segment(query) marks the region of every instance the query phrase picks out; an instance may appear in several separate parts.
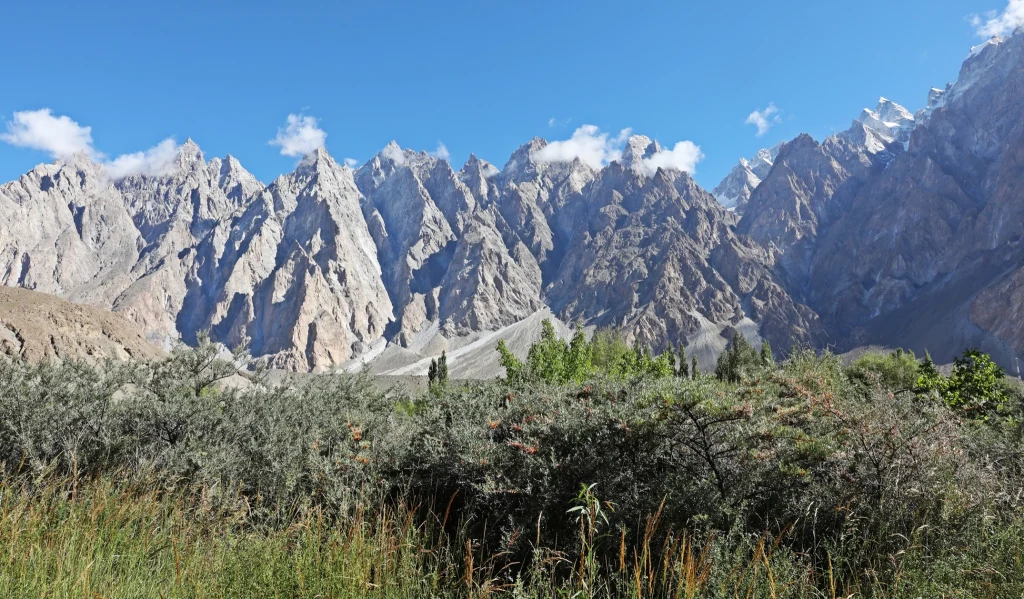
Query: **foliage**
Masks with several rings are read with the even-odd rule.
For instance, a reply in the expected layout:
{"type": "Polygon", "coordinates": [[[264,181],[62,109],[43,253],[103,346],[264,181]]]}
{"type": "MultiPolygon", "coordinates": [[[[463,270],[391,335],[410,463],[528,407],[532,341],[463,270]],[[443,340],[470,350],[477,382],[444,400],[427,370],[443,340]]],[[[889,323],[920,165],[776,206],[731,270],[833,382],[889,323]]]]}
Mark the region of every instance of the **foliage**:
{"type": "Polygon", "coordinates": [[[924,359],[918,369],[918,375],[914,387],[916,392],[926,394],[934,393],[941,394],[945,392],[946,388],[946,380],[940,373],[935,365],[929,352],[926,349],[924,359]]]}
{"type": "Polygon", "coordinates": [[[592,361],[595,371],[602,373],[610,373],[615,371],[632,349],[621,332],[614,329],[598,329],[594,333],[590,343],[592,356],[592,361]]]}
{"type": "Polygon", "coordinates": [[[448,371],[446,351],[442,351],[440,358],[436,359],[432,359],[428,369],[428,384],[430,388],[442,387],[448,383],[448,371]]]}
{"type": "Polygon", "coordinates": [[[631,347],[619,332],[608,329],[597,330],[589,342],[581,324],[576,325],[571,341],[567,343],[559,337],[553,325],[548,319],[542,322],[541,338],[530,347],[525,365],[513,355],[503,340],[499,341],[497,350],[501,356],[501,363],[506,371],[506,380],[517,383],[532,382],[543,382],[555,384],[579,384],[599,376],[621,379],[636,377],[668,377],[677,375],[675,355],[671,349],[655,357],[648,348],[639,346],[631,347]]]}
{"type": "Polygon", "coordinates": [[[760,352],[761,362],[764,367],[771,367],[775,365],[775,361],[769,341],[766,339],[763,340],[760,352]]]}
{"type": "Polygon", "coordinates": [[[715,374],[718,379],[732,383],[738,383],[745,377],[753,373],[764,364],[764,359],[745,338],[741,333],[737,332],[733,337],[726,350],[720,356],[716,365],[715,374]]]}
{"type": "Polygon", "coordinates": [[[957,410],[980,415],[988,415],[1003,406],[1005,397],[999,384],[1005,375],[1001,368],[987,355],[974,348],[967,350],[960,356],[955,359],[952,373],[949,376],[942,394],[947,404],[957,410]]]}
{"type": "MultiPolygon", "coordinates": [[[[647,374],[560,383],[534,378],[533,367],[503,353],[510,376],[504,381],[450,382],[424,394],[379,389],[368,376],[342,374],[271,382],[244,369],[244,355],[226,356],[206,341],[197,349],[178,348],[161,363],[101,364],[0,362],[0,535],[0,596],[70,595],[135,596],[359,596],[371,588],[379,596],[756,596],[1021,596],[1023,449],[1018,423],[1022,389],[996,373],[983,354],[968,352],[948,379],[964,402],[931,401],[903,385],[906,357],[885,358],[844,369],[836,356],[798,349],[769,369],[751,347],[737,377],[675,377],[676,351],[663,360],[640,347],[617,352],[619,362],[647,363],[647,374]],[[978,404],[999,418],[967,418],[978,404]]],[[[535,354],[557,354],[564,374],[618,344],[605,335],[602,346],[577,334],[570,343],[550,341],[535,354]]]]}
{"type": "Polygon", "coordinates": [[[511,383],[521,383],[527,380],[529,373],[525,364],[521,362],[507,346],[504,339],[498,341],[497,350],[500,355],[500,364],[505,369],[506,375],[506,380],[511,383]]]}
{"type": "Polygon", "coordinates": [[[690,366],[687,360],[684,346],[680,343],[678,347],[678,356],[676,376],[680,378],[690,378],[690,366]]]}
{"type": "Polygon", "coordinates": [[[851,366],[848,373],[851,378],[869,387],[876,387],[880,386],[895,390],[907,390],[914,389],[917,385],[920,372],[920,366],[913,352],[899,349],[893,352],[885,354],[874,352],[868,352],[859,357],[851,366]]]}

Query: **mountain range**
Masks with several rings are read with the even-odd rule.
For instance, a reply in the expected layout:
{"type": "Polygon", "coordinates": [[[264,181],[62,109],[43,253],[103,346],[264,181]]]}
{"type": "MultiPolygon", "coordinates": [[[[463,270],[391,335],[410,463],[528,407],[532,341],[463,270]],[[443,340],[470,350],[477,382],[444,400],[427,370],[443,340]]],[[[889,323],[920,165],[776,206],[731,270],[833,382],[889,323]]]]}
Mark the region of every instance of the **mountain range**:
{"type": "Polygon", "coordinates": [[[805,134],[741,161],[710,194],[684,171],[652,167],[663,147],[641,134],[628,139],[621,157],[598,169],[579,159],[553,160],[538,137],[518,148],[501,169],[474,156],[457,170],[443,158],[390,144],[356,170],[337,162],[322,148],[305,156],[294,171],[264,185],[232,157],[207,159],[192,140],[185,141],[164,173],[115,178],[85,154],[39,167],[0,187],[0,282],[108,309],[139,325],[150,340],[165,346],[178,339],[191,344],[203,330],[230,347],[242,344],[273,368],[316,372],[368,361],[415,369],[431,355],[472,345],[550,313],[564,322],[621,329],[630,340],[660,349],[681,342],[708,367],[736,333],[783,350],[795,345],[844,350],[869,343],[902,346],[948,358],[970,344],[980,346],[1010,368],[1024,351],[1024,156],[1024,35],[993,39],[972,51],[954,84],[929,91],[927,106],[915,114],[884,98],[856,118],[850,128],[819,142],[805,134]]]}

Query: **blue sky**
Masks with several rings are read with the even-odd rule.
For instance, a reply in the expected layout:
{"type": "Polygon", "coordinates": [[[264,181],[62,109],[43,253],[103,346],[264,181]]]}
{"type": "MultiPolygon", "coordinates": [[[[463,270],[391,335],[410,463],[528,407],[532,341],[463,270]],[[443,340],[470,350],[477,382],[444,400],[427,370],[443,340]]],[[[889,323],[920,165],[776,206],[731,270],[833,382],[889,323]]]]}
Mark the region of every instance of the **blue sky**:
{"type": "MultiPolygon", "coordinates": [[[[292,169],[297,159],[270,143],[291,113],[315,118],[333,157],[367,160],[393,138],[405,148],[433,150],[443,142],[457,169],[471,151],[501,167],[514,149],[534,136],[564,140],[585,123],[612,134],[629,127],[669,145],[690,139],[705,155],[696,168],[696,180],[711,189],[739,158],[805,131],[819,139],[848,125],[861,109],[885,95],[915,111],[923,105],[929,88],[953,81],[971,46],[981,40],[969,17],[1007,9],[1006,0],[857,0],[746,2],[561,1],[557,0],[394,2],[122,2],[94,2],[4,2],[0,9],[4,32],[0,39],[0,133],[15,126],[15,112],[45,109],[91,128],[92,145],[109,158],[153,147],[167,138],[195,138],[208,157],[232,154],[264,182],[292,169]],[[778,108],[778,122],[760,138],[747,116],[772,104],[778,108]]],[[[0,142],[0,180],[10,180],[51,157],[45,152],[0,142]]]]}

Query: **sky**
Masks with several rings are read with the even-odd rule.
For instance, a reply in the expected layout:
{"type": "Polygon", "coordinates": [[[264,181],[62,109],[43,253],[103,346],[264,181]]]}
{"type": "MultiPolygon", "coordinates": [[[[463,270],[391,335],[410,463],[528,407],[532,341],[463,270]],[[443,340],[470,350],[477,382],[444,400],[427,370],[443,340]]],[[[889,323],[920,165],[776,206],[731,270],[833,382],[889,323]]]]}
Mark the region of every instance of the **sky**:
{"type": "Polygon", "coordinates": [[[343,2],[104,1],[89,2],[54,0],[45,3],[7,2],[0,4],[0,163],[0,181],[13,180],[37,164],[86,149],[118,175],[162,171],[178,145],[191,136],[209,157],[231,154],[265,183],[292,169],[305,151],[324,145],[336,160],[362,164],[394,139],[404,148],[434,152],[460,167],[471,152],[501,167],[515,149],[535,136],[562,143],[549,152],[555,156],[576,155],[600,164],[616,157],[627,129],[657,139],[668,149],[655,163],[689,170],[710,190],[740,158],[805,131],[818,139],[848,127],[853,118],[883,95],[913,110],[923,107],[929,89],[953,81],[970,48],[994,33],[1006,33],[1024,22],[1024,0],[795,0],[727,2],[574,0],[343,2]]]}

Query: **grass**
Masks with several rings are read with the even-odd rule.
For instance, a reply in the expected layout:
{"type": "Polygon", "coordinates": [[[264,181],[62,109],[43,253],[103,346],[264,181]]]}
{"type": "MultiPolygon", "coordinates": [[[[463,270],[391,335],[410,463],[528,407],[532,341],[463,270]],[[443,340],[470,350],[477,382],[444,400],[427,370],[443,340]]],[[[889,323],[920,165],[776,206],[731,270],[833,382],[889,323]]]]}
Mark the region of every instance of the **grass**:
{"type": "Polygon", "coordinates": [[[297,515],[289,526],[266,528],[251,523],[241,501],[237,511],[211,512],[203,506],[202,493],[162,493],[155,487],[119,484],[102,478],[82,484],[49,484],[40,488],[11,480],[0,484],[0,597],[47,597],[124,598],[133,597],[199,598],[246,597],[607,597],[804,596],[809,587],[790,561],[782,558],[778,544],[761,537],[747,553],[728,555],[716,541],[702,543],[690,537],[667,538],[661,551],[652,551],[652,534],[638,547],[628,547],[624,537],[597,538],[588,531],[589,543],[618,540],[619,558],[617,564],[599,564],[591,553],[575,561],[557,552],[539,548],[527,576],[512,577],[516,565],[500,555],[481,555],[472,539],[451,539],[437,533],[443,523],[438,518],[418,519],[417,510],[404,506],[368,514],[357,509],[349,517],[335,522],[315,511],[297,515]]]}
{"type": "Polygon", "coordinates": [[[582,553],[577,556],[535,546],[530,565],[522,570],[503,553],[484,554],[479,544],[458,529],[451,538],[443,533],[445,514],[432,514],[403,503],[369,513],[357,507],[344,518],[331,518],[316,510],[296,512],[288,525],[265,526],[252,520],[241,497],[233,510],[211,510],[202,490],[163,492],[158,485],[132,484],[101,477],[87,482],[37,485],[15,480],[0,481],[0,598],[72,597],[95,598],[350,597],[482,597],[562,598],[631,597],[698,598],[981,597],[1024,597],[1024,520],[1007,527],[994,526],[937,553],[929,549],[926,529],[899,555],[887,558],[900,563],[893,578],[844,589],[831,563],[817,571],[799,556],[786,550],[780,537],[763,536],[741,540],[686,534],[658,537],[658,513],[647,520],[644,537],[632,546],[623,534],[601,529],[601,521],[587,505],[579,510],[582,553]],[[613,544],[615,559],[604,561],[599,555],[600,544],[613,544]]]}
{"type": "Polygon", "coordinates": [[[340,597],[417,597],[442,595],[437,574],[446,558],[445,550],[426,551],[422,528],[413,524],[412,512],[381,511],[371,521],[358,512],[338,526],[311,512],[284,528],[262,530],[249,525],[244,511],[214,514],[204,511],[201,502],[180,493],[161,494],[155,489],[119,487],[110,482],[96,481],[77,488],[57,485],[31,490],[10,482],[0,488],[0,596],[6,597],[340,597]]]}

